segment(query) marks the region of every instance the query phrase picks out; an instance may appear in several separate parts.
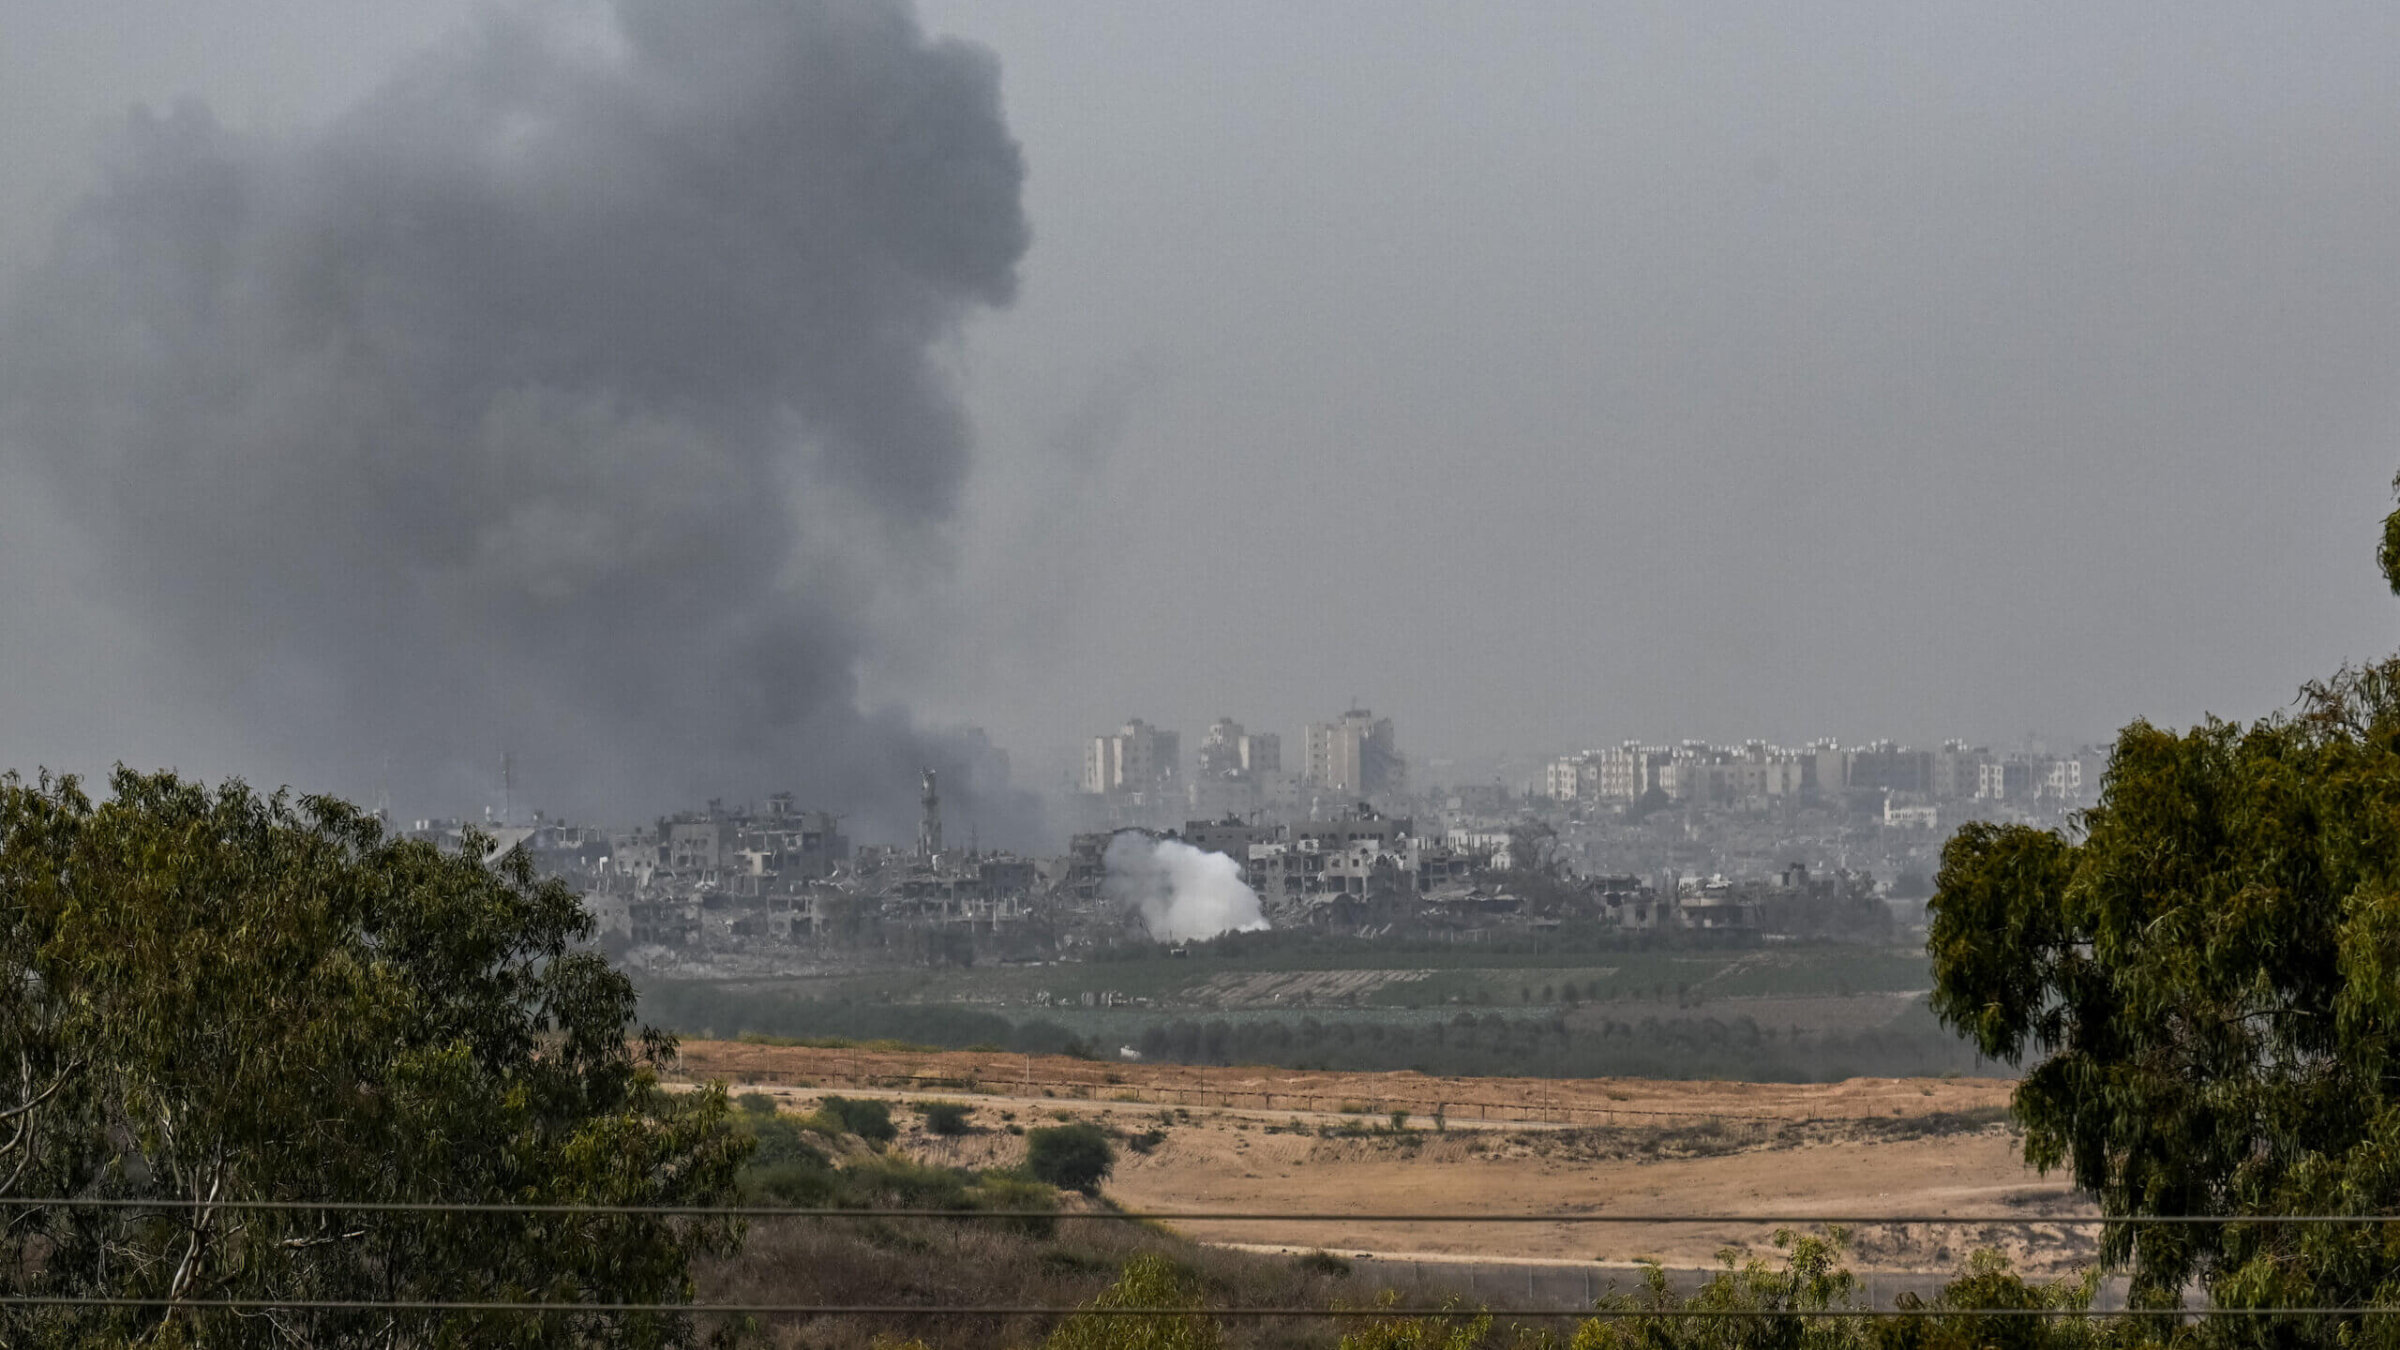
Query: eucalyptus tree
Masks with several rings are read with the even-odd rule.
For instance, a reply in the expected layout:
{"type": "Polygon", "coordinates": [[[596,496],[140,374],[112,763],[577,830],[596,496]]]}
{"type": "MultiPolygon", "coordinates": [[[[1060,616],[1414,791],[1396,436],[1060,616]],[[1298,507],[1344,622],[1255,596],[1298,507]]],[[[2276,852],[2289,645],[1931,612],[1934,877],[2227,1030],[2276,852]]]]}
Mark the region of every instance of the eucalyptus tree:
{"type": "Polygon", "coordinates": [[[521,853],[499,862],[386,835],[376,819],[330,797],[292,798],[119,770],[98,803],[72,778],[0,778],[0,1295],[0,1342],[67,1344],[672,1344],[693,1334],[686,1316],[294,1308],[304,1302],[689,1302],[691,1257],[734,1241],[727,1222],[709,1217],[254,1207],[259,1203],[705,1205],[728,1197],[745,1149],[720,1091],[670,1094],[657,1081],[673,1042],[632,1024],[636,997],[628,980],[582,946],[590,920],[568,887],[535,878],[521,853]],[[27,1299],[127,1299],[123,1306],[25,1303],[27,1299]]]}
{"type": "MultiPolygon", "coordinates": [[[[2098,802],[2070,833],[1991,823],[1966,826],[1947,844],[1930,912],[1936,1012],[1988,1055],[2028,1066],[2014,1099],[2029,1162],[2066,1171],[2114,1219],[2191,1215],[2224,1223],[2109,1225],[2103,1256],[2131,1274],[2138,1299],[2169,1304],[2197,1281],[2217,1307],[2400,1307],[2400,1223],[2371,1220],[2400,1213],[2400,658],[2311,683],[2292,710],[2245,727],[2213,719],[2180,733],[2137,721],[2117,736],[2098,802]],[[2356,1216],[2356,1223],[2301,1225],[2257,1222],[2264,1215],[2356,1216]]],[[[2400,1344],[2400,1316],[2218,1323],[2210,1335],[2281,1344],[2400,1344]]],[[[2400,511],[2386,525],[2380,562],[2400,594],[2400,511]]]]}

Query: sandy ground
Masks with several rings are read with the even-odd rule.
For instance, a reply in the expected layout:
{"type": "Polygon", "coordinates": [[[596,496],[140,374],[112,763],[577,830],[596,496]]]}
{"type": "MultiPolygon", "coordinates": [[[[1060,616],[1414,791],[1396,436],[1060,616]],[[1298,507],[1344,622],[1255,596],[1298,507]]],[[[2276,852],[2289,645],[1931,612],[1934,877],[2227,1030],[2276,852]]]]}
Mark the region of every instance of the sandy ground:
{"type": "Polygon", "coordinates": [[[1255,1067],[1221,1068],[962,1051],[916,1052],[769,1046],[744,1042],[688,1041],[682,1044],[680,1072],[693,1078],[766,1085],[832,1085],[1143,1102],[1157,1105],[1340,1112],[1381,1115],[1400,1108],[1429,1121],[1438,1110],[1454,1124],[1462,1120],[1564,1124],[1631,1124],[1649,1121],[1741,1120],[1802,1122],[1969,1111],[2005,1106],[2011,1085],[1988,1079],[1855,1079],[1833,1084],[1770,1084],[1632,1079],[1444,1078],[1411,1073],[1334,1073],[1255,1067]]]}
{"type": "MultiPolygon", "coordinates": [[[[1884,1216],[2012,1215],[2028,1222],[1984,1225],[1867,1225],[1851,1235],[1854,1268],[1891,1272],[1950,1271],[1974,1247],[2001,1247],[2032,1273],[2064,1272],[2089,1259],[2089,1228],[2054,1222],[2091,1214],[2062,1184],[2024,1167],[2015,1135],[1993,1118],[2010,1091],[2005,1081],[1862,1079],[1824,1085],[1605,1080],[1475,1079],[1093,1062],[1000,1054],[878,1052],[695,1042],[685,1044],[681,1072],[744,1090],[765,1088],[794,1110],[826,1091],[970,1102],[978,1132],[954,1139],[928,1136],[908,1110],[901,1146],[925,1160],[980,1167],[1021,1157],[1020,1129],[1064,1119],[1096,1118],[1128,1136],[1151,1135],[1148,1151],[1124,1150],[1106,1194],[1132,1210],[1345,1214],[1700,1214],[1884,1216]],[[1392,1129],[1390,1111],[1411,1112],[1406,1129],[1392,1129]]],[[[1209,1242],[1414,1260],[1711,1263],[1723,1248],[1771,1256],[1772,1227],[1757,1224],[1445,1223],[1320,1219],[1181,1222],[1177,1228],[1209,1242]]]]}

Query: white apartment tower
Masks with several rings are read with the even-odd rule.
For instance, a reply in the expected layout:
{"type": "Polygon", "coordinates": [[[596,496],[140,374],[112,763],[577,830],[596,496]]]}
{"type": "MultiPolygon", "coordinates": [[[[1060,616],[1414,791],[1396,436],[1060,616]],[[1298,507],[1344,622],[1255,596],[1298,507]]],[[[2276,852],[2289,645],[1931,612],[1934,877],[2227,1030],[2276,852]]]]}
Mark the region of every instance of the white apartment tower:
{"type": "Polygon", "coordinates": [[[1335,721],[1311,724],[1305,729],[1303,778],[1310,787],[1364,796],[1401,790],[1405,785],[1405,762],[1398,753],[1391,719],[1376,719],[1368,709],[1351,709],[1335,721]]]}
{"type": "Polygon", "coordinates": [[[1096,795],[1148,794],[1164,790],[1179,780],[1179,735],[1175,732],[1158,729],[1137,718],[1129,720],[1118,732],[1095,737],[1086,745],[1082,779],[1083,792],[1096,795]]]}

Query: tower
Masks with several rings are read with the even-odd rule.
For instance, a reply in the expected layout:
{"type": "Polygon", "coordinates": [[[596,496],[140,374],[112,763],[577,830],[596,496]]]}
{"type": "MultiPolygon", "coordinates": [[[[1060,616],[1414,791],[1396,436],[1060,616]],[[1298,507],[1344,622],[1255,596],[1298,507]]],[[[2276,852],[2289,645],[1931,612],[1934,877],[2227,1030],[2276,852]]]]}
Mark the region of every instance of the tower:
{"type": "Polygon", "coordinates": [[[931,861],[942,850],[942,830],[936,772],[928,767],[923,773],[921,802],[923,813],[921,818],[917,852],[920,857],[931,861]]]}

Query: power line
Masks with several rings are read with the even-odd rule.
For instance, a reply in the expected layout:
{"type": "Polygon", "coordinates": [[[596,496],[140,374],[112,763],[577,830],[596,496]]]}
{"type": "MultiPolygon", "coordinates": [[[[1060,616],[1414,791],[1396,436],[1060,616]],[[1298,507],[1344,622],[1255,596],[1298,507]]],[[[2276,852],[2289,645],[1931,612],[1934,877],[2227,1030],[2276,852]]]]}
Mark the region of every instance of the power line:
{"type": "Polygon", "coordinates": [[[376,1201],[103,1197],[0,1197],[0,1209],[187,1210],[251,1212],[427,1213],[544,1216],[626,1216],[825,1219],[1078,1220],[1113,1222],[1293,1222],[1375,1224],[1579,1224],[1757,1226],[2059,1226],[2326,1225],[2400,1223],[2400,1215],[2248,1215],[2030,1216],[2022,1214],[1857,1215],[1797,1214],[1709,1214],[1644,1212],[1380,1213],[1297,1211],[1181,1211],[989,1209],[743,1205],[666,1205],[523,1202],[376,1201]]]}
{"type": "Polygon", "coordinates": [[[1567,1317],[1599,1320],[1825,1318],[1860,1320],[1943,1318],[2032,1318],[2400,1316],[2400,1305],[2343,1307],[2188,1308],[1891,1308],[1837,1307],[1821,1309],[1648,1308],[1372,1307],[1132,1307],[1094,1308],[1023,1305],[574,1303],[529,1301],[118,1297],[65,1295],[0,1295],[0,1307],[69,1307],[312,1312],[371,1311],[468,1312],[530,1314],[680,1314],[746,1316],[1130,1317],[1470,1319],[1480,1317],[1567,1317]]]}

